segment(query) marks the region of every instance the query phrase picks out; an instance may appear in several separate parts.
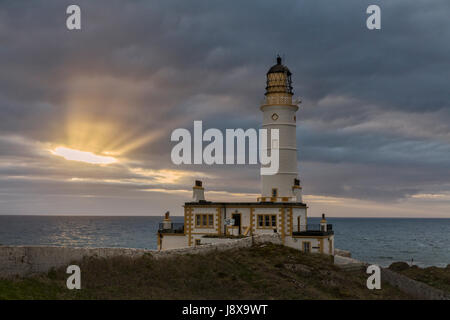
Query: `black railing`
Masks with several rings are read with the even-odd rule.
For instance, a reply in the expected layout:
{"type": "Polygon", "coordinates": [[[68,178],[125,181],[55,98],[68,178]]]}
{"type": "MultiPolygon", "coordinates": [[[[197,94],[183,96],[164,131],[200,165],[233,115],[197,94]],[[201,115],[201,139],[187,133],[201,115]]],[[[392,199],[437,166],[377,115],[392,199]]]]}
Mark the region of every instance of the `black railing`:
{"type": "MultiPolygon", "coordinates": [[[[310,224],[306,225],[306,231],[324,231],[322,228],[321,224],[310,224]]],[[[327,224],[327,231],[331,231],[332,229],[332,224],[327,224]]]]}
{"type": "Polygon", "coordinates": [[[169,224],[162,222],[164,223],[159,223],[159,227],[158,232],[161,233],[184,233],[184,223],[171,223],[168,225],[169,224]]]}
{"type": "Polygon", "coordinates": [[[333,231],[332,224],[327,224],[326,231],[324,229],[321,225],[322,224],[307,224],[306,226],[304,225],[300,225],[300,230],[299,230],[294,227],[293,235],[310,234],[322,234],[324,235],[333,234],[333,231]]]}

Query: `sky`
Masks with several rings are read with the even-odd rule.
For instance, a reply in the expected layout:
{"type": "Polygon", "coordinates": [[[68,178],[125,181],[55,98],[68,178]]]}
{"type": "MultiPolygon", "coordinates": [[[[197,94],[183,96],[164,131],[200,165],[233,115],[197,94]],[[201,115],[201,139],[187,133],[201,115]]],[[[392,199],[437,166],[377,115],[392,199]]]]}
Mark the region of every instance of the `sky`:
{"type": "Polygon", "coordinates": [[[309,214],[348,217],[450,217],[450,4],[449,0],[383,1],[348,0],[218,1],[176,0],[162,1],[76,0],[40,1],[0,0],[0,214],[15,215],[162,215],[167,209],[174,215],[183,215],[183,202],[192,201],[192,186],[195,179],[203,180],[207,201],[255,201],[260,191],[259,167],[254,165],[233,166],[173,165],[169,154],[176,143],[170,141],[170,135],[177,127],[192,130],[194,120],[202,120],[204,128],[259,128],[263,119],[259,107],[264,95],[266,73],[279,53],[292,73],[295,96],[303,100],[297,116],[298,166],[309,214]],[[63,147],[112,158],[116,162],[99,164],[68,160],[57,153],[63,147]],[[81,30],[69,31],[66,27],[66,7],[75,3],[81,7],[81,30]],[[366,9],[372,3],[381,7],[381,30],[368,30],[366,9]]]}

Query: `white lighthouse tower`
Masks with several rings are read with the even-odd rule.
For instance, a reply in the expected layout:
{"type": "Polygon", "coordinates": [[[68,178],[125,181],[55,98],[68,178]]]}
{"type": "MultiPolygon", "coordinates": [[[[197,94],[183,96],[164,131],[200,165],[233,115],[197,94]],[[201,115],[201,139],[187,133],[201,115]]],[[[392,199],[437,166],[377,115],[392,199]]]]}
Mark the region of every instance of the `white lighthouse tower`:
{"type": "Polygon", "coordinates": [[[261,197],[262,201],[280,202],[292,201],[297,202],[302,202],[300,182],[298,178],[296,138],[296,111],[299,109],[298,104],[292,101],[293,94],[292,87],[291,73],[287,67],[282,64],[282,59],[278,55],[276,64],[270,68],[266,75],[267,83],[264,101],[260,108],[263,113],[263,123],[262,127],[269,130],[268,136],[270,137],[270,129],[279,129],[279,141],[268,141],[269,152],[278,147],[279,151],[279,169],[277,173],[273,175],[261,175],[261,197]]]}

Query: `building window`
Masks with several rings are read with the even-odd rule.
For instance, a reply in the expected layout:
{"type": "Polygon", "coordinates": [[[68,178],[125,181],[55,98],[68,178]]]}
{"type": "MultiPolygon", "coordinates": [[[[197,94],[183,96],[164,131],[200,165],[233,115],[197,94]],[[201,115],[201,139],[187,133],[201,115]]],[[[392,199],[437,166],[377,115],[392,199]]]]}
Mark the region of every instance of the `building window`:
{"type": "Polygon", "coordinates": [[[275,113],[273,114],[272,114],[271,118],[275,121],[280,117],[275,113]]]}
{"type": "Polygon", "coordinates": [[[276,215],[271,215],[271,223],[273,227],[276,227],[276,215]]]}
{"type": "Polygon", "coordinates": [[[213,226],[214,224],[214,219],[213,215],[208,215],[208,224],[209,226],[213,226]]]}
{"type": "Polygon", "coordinates": [[[205,228],[213,227],[214,225],[214,215],[212,214],[197,214],[196,217],[196,227],[205,228]]]}
{"type": "Polygon", "coordinates": [[[277,190],[278,189],[274,188],[272,190],[272,197],[275,197],[273,198],[277,197],[278,193],[277,194],[277,190]]]}
{"type": "Polygon", "coordinates": [[[276,221],[277,217],[278,216],[269,214],[265,215],[261,214],[262,215],[257,215],[258,223],[258,228],[267,228],[271,229],[277,226],[276,221]]]}

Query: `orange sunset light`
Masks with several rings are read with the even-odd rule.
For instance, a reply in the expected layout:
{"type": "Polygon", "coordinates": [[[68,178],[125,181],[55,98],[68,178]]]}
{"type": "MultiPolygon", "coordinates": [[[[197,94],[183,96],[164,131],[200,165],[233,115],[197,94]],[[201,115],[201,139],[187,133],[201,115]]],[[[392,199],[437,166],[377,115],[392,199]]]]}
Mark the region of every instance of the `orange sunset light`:
{"type": "Polygon", "coordinates": [[[67,160],[77,161],[94,164],[110,164],[118,161],[115,157],[107,156],[97,155],[91,152],[77,150],[64,147],[58,147],[51,151],[52,154],[62,157],[67,160]]]}

